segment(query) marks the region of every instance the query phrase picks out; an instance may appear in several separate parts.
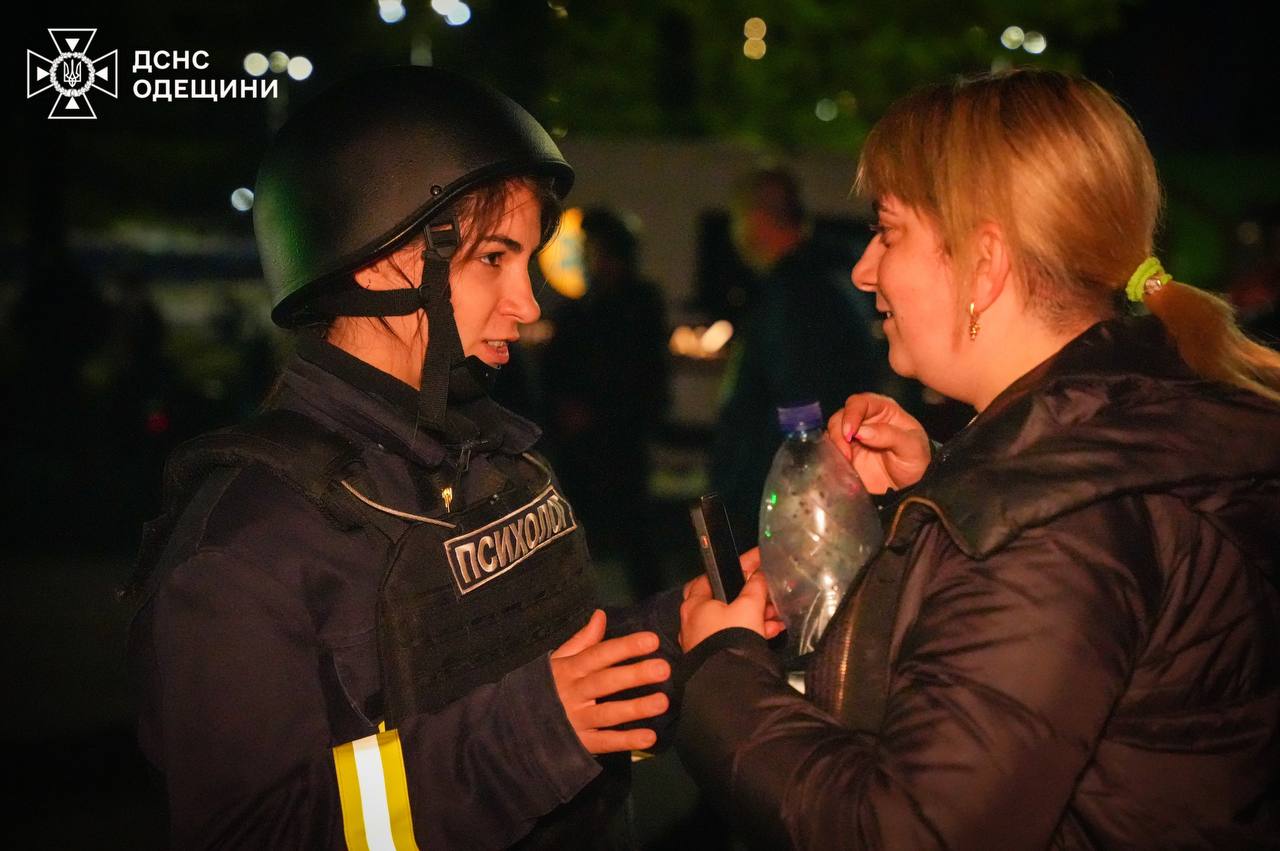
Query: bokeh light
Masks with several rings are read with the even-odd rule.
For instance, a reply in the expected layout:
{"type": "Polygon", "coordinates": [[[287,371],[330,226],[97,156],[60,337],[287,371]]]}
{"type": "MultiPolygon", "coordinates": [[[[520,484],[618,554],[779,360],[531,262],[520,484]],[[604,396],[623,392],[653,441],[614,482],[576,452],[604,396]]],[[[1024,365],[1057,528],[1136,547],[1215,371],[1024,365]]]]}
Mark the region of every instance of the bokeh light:
{"type": "Polygon", "coordinates": [[[386,24],[394,24],[404,19],[406,15],[406,10],[403,4],[400,0],[380,0],[379,5],[379,16],[386,24]]]}
{"type": "Polygon", "coordinates": [[[466,3],[458,3],[444,16],[447,23],[451,26],[460,26],[466,24],[471,18],[471,9],[466,3]]]}
{"type": "Polygon", "coordinates": [[[726,319],[716,320],[702,335],[699,342],[703,351],[710,356],[719,352],[730,340],[734,331],[733,325],[726,319]]]}
{"type": "Polygon", "coordinates": [[[1009,26],[1003,32],[1000,37],[1001,44],[1008,49],[1014,50],[1022,46],[1025,38],[1025,34],[1021,27],[1015,26],[1009,26]]]}
{"type": "Polygon", "coordinates": [[[297,81],[302,81],[308,78],[311,74],[313,70],[313,65],[311,61],[304,56],[295,56],[290,59],[287,66],[288,75],[293,79],[297,81]]]}
{"type": "Polygon", "coordinates": [[[565,211],[561,219],[560,225],[553,237],[538,255],[539,268],[550,286],[565,297],[577,299],[586,293],[586,285],[583,252],[582,209],[574,207],[565,211]]]}
{"type": "Polygon", "coordinates": [[[252,190],[246,187],[239,187],[232,192],[230,198],[232,207],[238,211],[243,212],[247,212],[252,209],[254,201],[254,194],[252,190]]]}
{"type": "Polygon", "coordinates": [[[267,73],[270,67],[269,59],[263,54],[256,51],[245,56],[243,63],[244,71],[253,77],[259,77],[267,73]]]}

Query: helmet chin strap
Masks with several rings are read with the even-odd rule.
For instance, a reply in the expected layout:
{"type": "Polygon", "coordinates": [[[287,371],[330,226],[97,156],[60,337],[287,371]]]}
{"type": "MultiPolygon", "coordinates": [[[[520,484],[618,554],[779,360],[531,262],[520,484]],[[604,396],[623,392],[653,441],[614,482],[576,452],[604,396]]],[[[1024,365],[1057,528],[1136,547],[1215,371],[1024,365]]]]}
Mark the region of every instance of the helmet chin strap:
{"type": "Polygon", "coordinates": [[[492,386],[496,370],[474,356],[464,356],[450,298],[449,268],[451,259],[459,248],[460,238],[456,217],[446,215],[430,221],[424,230],[425,240],[422,279],[418,288],[418,299],[428,318],[428,343],[422,367],[419,399],[419,414],[424,424],[433,431],[448,432],[445,422],[448,400],[465,401],[487,395],[492,386]]]}
{"type": "Polygon", "coordinates": [[[497,371],[478,358],[464,356],[450,297],[449,269],[451,260],[459,248],[460,236],[455,216],[444,214],[428,222],[424,229],[425,242],[422,277],[417,287],[375,291],[353,286],[318,296],[313,301],[315,307],[329,315],[378,317],[410,315],[424,309],[428,320],[428,343],[422,366],[418,408],[420,420],[427,429],[448,435],[457,430],[446,425],[446,413],[449,401],[462,402],[488,395],[497,371]]]}

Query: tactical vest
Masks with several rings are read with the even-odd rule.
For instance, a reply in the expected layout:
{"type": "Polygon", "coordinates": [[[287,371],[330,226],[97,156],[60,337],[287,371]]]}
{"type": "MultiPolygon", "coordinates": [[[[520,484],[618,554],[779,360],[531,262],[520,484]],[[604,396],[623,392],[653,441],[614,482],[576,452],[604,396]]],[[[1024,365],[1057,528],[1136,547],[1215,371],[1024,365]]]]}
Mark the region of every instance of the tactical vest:
{"type": "MultiPolygon", "coordinates": [[[[413,713],[429,713],[556,648],[585,623],[597,604],[584,536],[570,505],[559,492],[548,467],[531,454],[487,456],[495,472],[467,487],[485,497],[469,505],[452,504],[422,516],[371,499],[360,485],[358,453],[350,443],[297,412],[275,409],[240,425],[195,438],[178,449],[164,467],[164,514],[145,528],[137,568],[125,593],[144,605],[176,561],[165,554],[181,549],[182,517],[212,477],[228,477],[249,464],[261,465],[302,495],[340,530],[361,529],[391,545],[377,597],[376,623],[383,715],[389,728],[413,713]]],[[[568,804],[543,818],[520,844],[520,848],[607,847],[611,824],[626,798],[630,766],[622,759],[604,760],[607,770],[568,804]]]]}
{"type": "Polygon", "coordinates": [[[428,516],[409,516],[368,499],[349,481],[342,484],[395,546],[377,597],[377,631],[386,720],[392,727],[407,715],[434,710],[559,646],[586,622],[596,603],[584,537],[572,509],[554,485],[549,469],[532,456],[492,456],[497,473],[490,482],[479,483],[487,496],[475,504],[428,516]]]}

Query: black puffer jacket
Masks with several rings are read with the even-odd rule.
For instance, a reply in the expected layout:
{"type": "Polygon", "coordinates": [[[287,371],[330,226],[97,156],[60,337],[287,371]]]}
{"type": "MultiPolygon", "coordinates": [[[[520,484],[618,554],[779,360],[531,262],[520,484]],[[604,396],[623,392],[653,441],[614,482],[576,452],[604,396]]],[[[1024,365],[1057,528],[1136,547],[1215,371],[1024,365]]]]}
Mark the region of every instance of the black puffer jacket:
{"type": "Polygon", "coordinates": [[[788,690],[763,639],[743,629],[718,633],[689,655],[679,742],[685,763],[741,830],[764,845],[812,848],[1276,848],[1280,839],[1280,406],[1194,377],[1177,357],[1156,319],[1097,324],[1005,391],[967,430],[946,446],[894,515],[886,548],[869,569],[860,591],[845,601],[809,666],[809,701],[788,690]],[[877,633],[870,589],[879,582],[901,589],[877,633]]]}

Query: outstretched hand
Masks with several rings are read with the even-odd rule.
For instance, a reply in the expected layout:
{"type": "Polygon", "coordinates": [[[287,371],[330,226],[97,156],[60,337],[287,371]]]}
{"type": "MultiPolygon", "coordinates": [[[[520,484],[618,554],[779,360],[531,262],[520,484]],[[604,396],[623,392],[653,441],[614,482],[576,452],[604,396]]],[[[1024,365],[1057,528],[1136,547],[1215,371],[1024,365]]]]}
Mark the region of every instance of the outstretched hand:
{"type": "Polygon", "coordinates": [[[550,664],[558,695],[571,725],[585,748],[594,754],[647,749],[656,743],[656,733],[650,729],[611,730],[605,728],[662,714],[668,708],[668,697],[660,692],[623,700],[599,702],[600,698],[633,688],[660,683],[670,677],[670,665],[662,659],[650,659],[623,665],[619,663],[652,653],[658,649],[659,639],[654,632],[638,632],[605,641],[606,614],[596,609],[586,625],[551,654],[550,664]]]}
{"type": "Polygon", "coordinates": [[[916,483],[923,475],[931,459],[931,447],[922,425],[890,397],[869,393],[850,395],[843,408],[829,418],[827,437],[842,455],[850,462],[870,493],[882,494],[891,488],[901,489],[916,483]]]}

